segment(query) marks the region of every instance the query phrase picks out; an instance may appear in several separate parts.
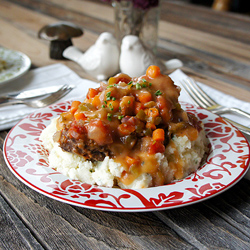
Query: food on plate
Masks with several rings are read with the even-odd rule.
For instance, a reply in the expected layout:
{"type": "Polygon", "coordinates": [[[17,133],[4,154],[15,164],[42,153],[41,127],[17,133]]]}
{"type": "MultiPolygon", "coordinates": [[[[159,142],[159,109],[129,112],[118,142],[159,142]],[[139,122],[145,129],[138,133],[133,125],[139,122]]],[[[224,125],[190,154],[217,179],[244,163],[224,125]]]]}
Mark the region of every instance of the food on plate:
{"type": "Polygon", "coordinates": [[[180,88],[176,86],[170,77],[161,73],[159,67],[152,65],[147,70],[145,75],[133,78],[122,73],[110,78],[107,83],[102,82],[97,89],[90,88],[84,102],[73,101],[70,110],[63,113],[52,121],[50,125],[42,132],[40,139],[49,152],[49,165],[73,179],[77,179],[86,183],[109,187],[134,188],[143,188],[159,186],[184,178],[198,169],[207,149],[207,141],[202,123],[193,115],[183,110],[178,100],[180,88]]]}

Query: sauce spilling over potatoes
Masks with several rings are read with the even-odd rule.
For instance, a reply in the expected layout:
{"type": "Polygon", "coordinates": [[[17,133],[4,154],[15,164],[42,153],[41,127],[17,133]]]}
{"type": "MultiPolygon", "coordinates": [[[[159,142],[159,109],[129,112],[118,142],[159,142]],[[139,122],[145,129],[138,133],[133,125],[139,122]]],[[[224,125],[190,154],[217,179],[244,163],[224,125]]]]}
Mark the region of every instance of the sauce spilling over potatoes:
{"type": "MultiPolygon", "coordinates": [[[[159,165],[157,158],[157,153],[164,153],[174,134],[182,136],[186,135],[191,141],[196,140],[201,129],[200,124],[196,118],[183,110],[178,102],[180,90],[173,82],[170,77],[162,74],[157,66],[150,66],[145,75],[137,78],[132,78],[125,74],[121,73],[109,79],[108,83],[101,83],[100,87],[95,89],[89,89],[85,102],[74,101],[69,111],[61,114],[57,124],[58,133],[57,140],[64,150],[82,155],[87,160],[95,161],[102,160],[105,156],[109,156],[122,165],[124,169],[120,181],[126,185],[130,184],[139,176],[144,172],[152,176],[152,186],[164,185],[164,176],[159,165]]],[[[182,161],[176,155],[177,160],[170,163],[170,166],[176,174],[177,179],[183,178],[181,168],[182,161]]]]}

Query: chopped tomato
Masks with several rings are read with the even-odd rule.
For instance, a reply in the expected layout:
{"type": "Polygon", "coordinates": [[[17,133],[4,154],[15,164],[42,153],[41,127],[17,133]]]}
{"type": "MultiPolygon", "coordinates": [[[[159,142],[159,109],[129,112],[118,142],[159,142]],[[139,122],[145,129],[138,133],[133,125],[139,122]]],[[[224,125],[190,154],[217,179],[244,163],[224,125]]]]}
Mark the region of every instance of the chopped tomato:
{"type": "Polygon", "coordinates": [[[152,141],[149,146],[148,152],[149,154],[164,153],[165,149],[165,147],[162,142],[158,141],[152,141]]]}
{"type": "Polygon", "coordinates": [[[72,123],[68,131],[69,136],[72,138],[78,139],[82,139],[86,133],[86,129],[85,126],[75,121],[75,122],[72,123]]]}
{"type": "Polygon", "coordinates": [[[167,123],[171,120],[172,116],[172,105],[170,101],[166,99],[162,96],[157,96],[157,101],[156,101],[158,109],[159,107],[160,113],[160,114],[164,122],[167,123]]]}
{"type": "Polygon", "coordinates": [[[117,83],[122,82],[129,83],[131,81],[131,77],[126,74],[120,73],[113,77],[110,77],[108,81],[108,85],[119,84],[117,83]]]}
{"type": "Polygon", "coordinates": [[[96,143],[100,145],[104,145],[112,143],[113,141],[111,133],[109,126],[105,124],[99,119],[92,119],[87,126],[87,130],[88,138],[94,140],[96,143]]]}
{"type": "Polygon", "coordinates": [[[153,130],[152,131],[156,129],[156,125],[152,123],[148,122],[146,124],[146,128],[153,130]]]}
{"type": "Polygon", "coordinates": [[[134,113],[134,104],[135,100],[134,96],[123,96],[120,102],[120,107],[122,115],[133,115],[134,113]]]}
{"type": "Polygon", "coordinates": [[[135,102],[135,114],[138,114],[139,111],[143,109],[143,104],[139,102],[135,102]]]}

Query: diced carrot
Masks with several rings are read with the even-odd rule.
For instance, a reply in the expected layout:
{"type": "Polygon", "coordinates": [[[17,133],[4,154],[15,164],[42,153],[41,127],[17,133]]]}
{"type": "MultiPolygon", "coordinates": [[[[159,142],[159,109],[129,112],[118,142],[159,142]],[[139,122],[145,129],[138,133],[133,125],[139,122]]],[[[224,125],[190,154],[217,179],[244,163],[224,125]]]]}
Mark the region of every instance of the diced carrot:
{"type": "Polygon", "coordinates": [[[140,161],[138,158],[130,157],[131,156],[126,156],[126,163],[130,166],[134,164],[138,164],[140,161]]]}
{"type": "Polygon", "coordinates": [[[119,111],[119,107],[120,103],[118,100],[109,100],[111,101],[107,101],[107,106],[110,110],[114,112],[118,112],[119,111]]]}
{"type": "Polygon", "coordinates": [[[78,108],[78,106],[82,103],[79,101],[73,101],[71,105],[70,111],[73,115],[75,113],[78,108]]]}
{"type": "Polygon", "coordinates": [[[155,65],[150,65],[152,66],[149,66],[146,72],[146,75],[151,78],[155,78],[161,75],[161,71],[159,67],[155,65]]]}
{"type": "Polygon", "coordinates": [[[123,123],[118,126],[118,131],[120,135],[121,136],[125,136],[130,134],[135,131],[136,128],[134,128],[136,127],[128,124],[123,123]]]}
{"type": "Polygon", "coordinates": [[[159,129],[155,129],[153,132],[152,138],[154,141],[158,141],[163,142],[165,139],[165,133],[164,129],[158,128],[159,129]]]}
{"type": "Polygon", "coordinates": [[[87,95],[87,99],[89,99],[94,97],[99,93],[98,89],[90,88],[89,89],[87,95]]]}
{"type": "Polygon", "coordinates": [[[141,92],[138,94],[138,98],[141,103],[144,104],[150,101],[152,101],[152,96],[150,92],[146,91],[145,92],[141,92]]]}
{"type": "Polygon", "coordinates": [[[155,117],[159,116],[159,112],[157,108],[149,108],[148,111],[147,115],[151,117],[155,117]]]}
{"type": "Polygon", "coordinates": [[[152,123],[148,122],[146,124],[146,128],[153,130],[152,131],[156,129],[156,125],[152,123]]]}
{"type": "Polygon", "coordinates": [[[74,116],[75,120],[78,120],[76,121],[81,120],[85,120],[86,119],[86,115],[85,117],[84,113],[80,112],[75,112],[74,116]]]}
{"type": "Polygon", "coordinates": [[[96,107],[97,108],[100,106],[101,102],[99,98],[99,95],[95,95],[92,99],[92,105],[96,107]]]}

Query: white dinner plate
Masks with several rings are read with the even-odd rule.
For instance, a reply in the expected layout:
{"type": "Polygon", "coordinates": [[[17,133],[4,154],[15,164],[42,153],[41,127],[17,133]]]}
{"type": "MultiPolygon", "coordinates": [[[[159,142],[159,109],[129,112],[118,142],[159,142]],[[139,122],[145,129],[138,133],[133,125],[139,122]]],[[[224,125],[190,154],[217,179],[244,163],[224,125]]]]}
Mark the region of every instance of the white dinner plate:
{"type": "Polygon", "coordinates": [[[24,54],[20,52],[0,47],[0,60],[1,60],[5,61],[6,65],[6,69],[1,70],[0,73],[0,85],[12,80],[13,80],[21,76],[28,71],[31,65],[31,61],[29,57],[24,54]]]}
{"type": "Polygon", "coordinates": [[[51,198],[70,204],[83,207],[108,211],[134,212],[139,211],[153,211],[165,209],[175,208],[196,203],[196,202],[203,201],[224,191],[239,181],[244,175],[248,169],[250,149],[247,141],[240,131],[218,116],[204,109],[198,108],[191,104],[182,103],[182,107],[189,112],[193,113],[204,123],[206,134],[210,142],[210,150],[203,165],[194,173],[182,180],[167,185],[143,189],[128,189],[108,188],[86,184],[77,180],[73,180],[50,168],[48,160],[48,153],[44,148],[39,140],[39,137],[43,129],[50,123],[51,119],[68,110],[70,106],[70,102],[65,102],[52,105],[44,109],[37,111],[21,121],[10,131],[6,138],[4,145],[4,157],[10,169],[20,180],[33,189],[51,198]]]}

